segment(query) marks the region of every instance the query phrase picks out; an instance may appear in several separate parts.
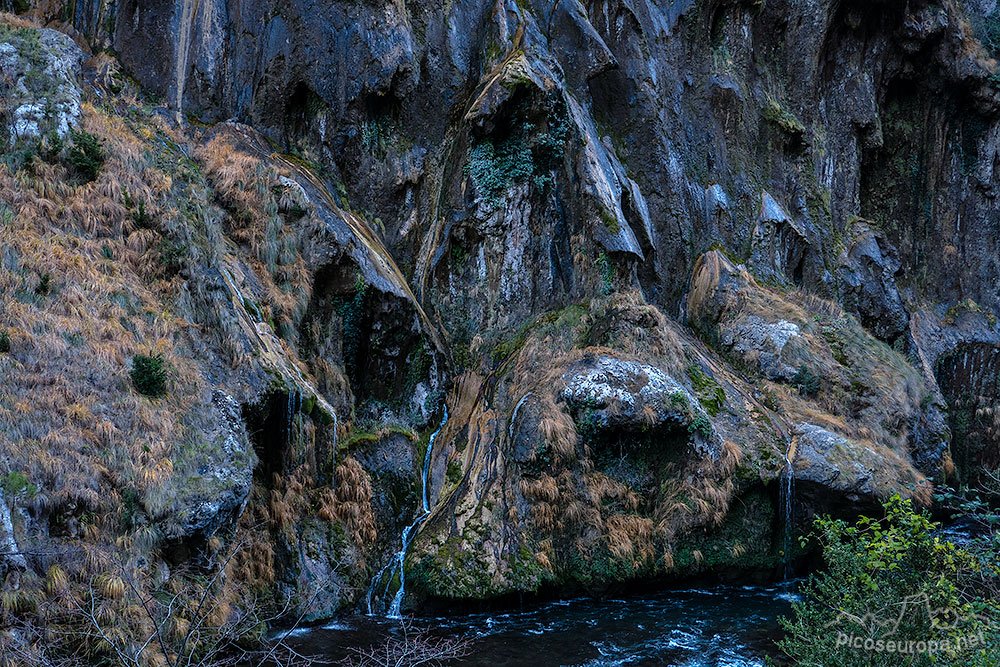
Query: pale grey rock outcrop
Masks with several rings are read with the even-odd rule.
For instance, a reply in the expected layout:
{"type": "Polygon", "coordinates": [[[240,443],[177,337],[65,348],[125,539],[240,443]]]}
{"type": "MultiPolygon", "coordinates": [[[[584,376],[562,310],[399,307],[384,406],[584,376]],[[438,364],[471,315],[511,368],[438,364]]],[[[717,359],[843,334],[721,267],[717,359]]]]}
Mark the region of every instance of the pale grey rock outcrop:
{"type": "Polygon", "coordinates": [[[0,579],[11,569],[26,570],[27,566],[26,560],[19,547],[15,537],[11,513],[2,488],[0,488],[0,579]]]}
{"type": "MultiPolygon", "coordinates": [[[[862,498],[870,502],[884,499],[896,493],[906,496],[919,491],[921,477],[919,472],[908,462],[884,448],[855,442],[823,428],[809,423],[800,423],[794,428],[794,458],[792,462],[796,482],[808,482],[814,484],[820,489],[817,493],[825,494],[833,492],[849,501],[856,502],[862,498]]],[[[927,486],[924,493],[930,489],[929,482],[925,482],[927,486]]]]}
{"type": "MultiPolygon", "coordinates": [[[[640,431],[660,427],[684,429],[697,417],[708,418],[698,399],[665,371],[649,364],[603,355],[595,357],[586,357],[564,376],[565,384],[559,395],[574,411],[585,412],[596,428],[611,430],[640,431]]],[[[691,434],[697,441],[706,443],[712,449],[722,442],[713,425],[710,435],[706,436],[696,431],[691,434]]]]}
{"type": "Polygon", "coordinates": [[[3,91],[4,103],[9,112],[6,142],[10,146],[21,140],[37,139],[51,132],[63,139],[79,122],[81,99],[80,78],[84,54],[81,48],[66,34],[50,29],[23,31],[14,29],[0,32],[0,77],[13,83],[3,91]]]}
{"type": "Polygon", "coordinates": [[[782,354],[789,341],[800,336],[800,327],[794,323],[784,320],[768,321],[758,315],[749,314],[741,316],[732,322],[720,326],[720,342],[742,357],[757,359],[760,369],[768,378],[790,381],[797,371],[796,367],[787,363],[782,354]]]}

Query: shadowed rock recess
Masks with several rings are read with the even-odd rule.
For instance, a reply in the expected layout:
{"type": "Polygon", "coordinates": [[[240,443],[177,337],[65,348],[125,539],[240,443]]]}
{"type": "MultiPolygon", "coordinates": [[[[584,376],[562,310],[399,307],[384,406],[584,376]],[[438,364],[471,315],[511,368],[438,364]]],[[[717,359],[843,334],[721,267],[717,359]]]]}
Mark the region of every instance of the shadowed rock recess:
{"type": "MultiPolygon", "coordinates": [[[[538,593],[598,593],[710,572],[729,577],[776,576],[786,555],[779,479],[792,470],[799,527],[817,512],[852,516],[897,493],[928,505],[935,484],[974,478],[998,464],[1000,351],[1000,72],[993,52],[1000,10],[972,0],[687,0],[386,2],[238,0],[17,0],[0,17],[0,556],[4,615],[58,619],[53,600],[92,600],[139,632],[151,622],[127,605],[123,587],[154,593],[175,579],[212,580],[213,610],[253,605],[311,619],[390,603],[402,578],[389,567],[406,527],[415,525],[403,555],[404,610],[538,593]],[[136,354],[163,370],[164,392],[140,394],[136,354]]],[[[11,638],[26,655],[37,648],[27,631],[11,638]]]]}

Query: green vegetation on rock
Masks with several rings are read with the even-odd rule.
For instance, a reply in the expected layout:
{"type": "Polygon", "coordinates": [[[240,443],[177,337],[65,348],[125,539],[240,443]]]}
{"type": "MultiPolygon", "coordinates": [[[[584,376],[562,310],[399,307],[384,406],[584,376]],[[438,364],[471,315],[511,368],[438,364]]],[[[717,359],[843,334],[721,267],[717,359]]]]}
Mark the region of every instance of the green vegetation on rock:
{"type": "Polygon", "coordinates": [[[130,374],[132,382],[138,392],[150,398],[157,398],[163,396],[166,392],[167,374],[163,357],[159,354],[147,355],[138,354],[133,357],[132,368],[130,374]]]}
{"type": "Polygon", "coordinates": [[[855,523],[827,518],[817,518],[812,538],[821,546],[826,569],[812,576],[802,590],[802,600],[793,604],[794,616],[783,623],[788,635],[778,644],[798,664],[814,664],[829,667],[895,667],[900,664],[923,665],[942,664],[975,667],[993,665],[1000,649],[1000,600],[995,593],[1000,564],[994,544],[958,546],[936,535],[937,525],[897,496],[885,502],[883,518],[860,517],[855,523]],[[887,643],[922,643],[924,652],[889,649],[887,643]],[[838,638],[861,636],[861,645],[838,643],[838,638]],[[932,640],[939,650],[929,653],[926,648],[932,640]]]}

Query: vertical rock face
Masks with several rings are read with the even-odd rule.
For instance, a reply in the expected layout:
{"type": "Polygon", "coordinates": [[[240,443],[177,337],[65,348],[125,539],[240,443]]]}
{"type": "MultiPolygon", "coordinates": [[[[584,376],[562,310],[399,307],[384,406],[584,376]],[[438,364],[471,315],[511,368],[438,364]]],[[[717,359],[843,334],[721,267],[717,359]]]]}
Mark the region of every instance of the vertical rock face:
{"type": "MultiPolygon", "coordinates": [[[[986,422],[961,426],[955,416],[992,399],[1000,288],[997,154],[1000,148],[998,72],[978,25],[998,10],[959,2],[827,0],[617,2],[481,0],[391,2],[239,0],[34,2],[32,13],[98,48],[112,49],[141,91],[121,77],[77,83],[82,53],[65,34],[0,26],[4,129],[13,144],[82,123],[110,142],[109,166],[93,186],[32,188],[3,170],[4,203],[25,227],[1,257],[20,317],[55,317],[27,286],[23,256],[79,236],[93,245],[74,266],[99,267],[121,255],[133,263],[115,279],[130,287],[110,308],[132,337],[173,347],[187,394],[130,418],[96,352],[65,361],[103,380],[104,421],[132,435],[158,418],[180,461],[168,493],[151,493],[160,450],[139,453],[142,470],[114,477],[115,492],[137,494],[141,521],[169,523],[173,541],[194,542],[253,525],[269,526],[255,554],[276,590],[304,592],[320,579],[331,583],[308,608],[316,616],[352,603],[410,523],[419,465],[428,456],[430,509],[405,566],[414,599],[488,597],[551,586],[597,590],[612,583],[731,567],[766,570],[775,560],[774,482],[787,454],[814,510],[856,510],[896,491],[926,501],[932,481],[948,472],[950,431],[986,442],[959,466],[992,465],[999,434],[986,422]],[[451,418],[428,454],[424,438],[445,394],[451,418]],[[154,94],[165,108],[146,112],[124,94],[154,94]]],[[[19,324],[9,365],[16,383],[58,371],[41,361],[69,356],[54,337],[42,355],[19,324]]],[[[15,444],[57,441],[85,460],[69,434],[20,416],[3,433],[15,444]]],[[[87,482],[85,497],[50,503],[75,519],[98,503],[102,482],[87,482]]],[[[71,176],[39,152],[36,177],[57,182],[71,176]]],[[[107,301],[96,287],[78,299],[107,301]]],[[[117,431],[100,426],[105,450],[117,431]]],[[[90,308],[64,308],[83,321],[90,308]]]]}
{"type": "MultiPolygon", "coordinates": [[[[912,298],[955,302],[966,297],[993,308],[1000,297],[991,282],[970,278],[995,271],[994,130],[998,96],[990,83],[993,65],[974,34],[984,9],[957,4],[909,3],[669,3],[664,6],[459,2],[373,5],[341,2],[293,3],[173,0],[75,4],[74,23],[96,43],[115,47],[129,71],[176,110],[209,119],[238,116],[284,144],[298,144],[337,171],[350,196],[381,220],[394,251],[412,257],[421,287],[447,305],[450,280],[470,281],[448,261],[455,246],[480,277],[498,270],[508,282],[518,273],[521,252],[488,247],[496,224],[514,224],[514,242],[545,279],[510,285],[534,311],[578,296],[583,277],[573,268],[577,235],[609,251],[663,307],[673,308],[696,256],[715,243],[748,260],[761,276],[841,297],[880,337],[896,337],[906,327],[898,280],[912,298]],[[860,215],[870,221],[879,250],[854,223],[860,215]],[[712,224],[722,201],[730,224],[712,224]]],[[[486,291],[502,311],[514,308],[496,283],[486,291]]]]}

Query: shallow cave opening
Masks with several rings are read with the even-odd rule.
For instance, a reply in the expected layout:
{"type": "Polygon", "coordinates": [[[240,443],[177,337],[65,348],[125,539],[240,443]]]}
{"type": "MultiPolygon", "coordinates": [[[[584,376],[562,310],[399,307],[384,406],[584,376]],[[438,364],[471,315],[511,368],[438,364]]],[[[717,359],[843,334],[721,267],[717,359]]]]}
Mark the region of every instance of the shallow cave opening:
{"type": "Polygon", "coordinates": [[[567,109],[562,98],[553,93],[546,94],[527,84],[518,84],[511,90],[509,98],[497,113],[472,129],[471,143],[475,146],[486,141],[492,143],[498,160],[503,156],[510,160],[530,160],[530,164],[510,164],[513,169],[523,169],[536,175],[544,175],[559,167],[570,125],[567,109]]]}
{"type": "Polygon", "coordinates": [[[390,88],[390,92],[377,93],[368,95],[365,99],[364,104],[366,115],[369,120],[381,118],[385,119],[398,120],[402,109],[402,103],[390,88]]]}
{"type": "Polygon", "coordinates": [[[801,287],[803,282],[803,278],[805,261],[805,253],[803,252],[799,257],[797,262],[792,265],[791,280],[796,286],[801,287]]]}
{"type": "Polygon", "coordinates": [[[585,412],[580,419],[582,435],[588,449],[593,468],[610,479],[625,484],[643,500],[638,511],[645,513],[653,513],[659,501],[664,482],[677,474],[682,468],[691,448],[691,435],[682,420],[669,421],[659,426],[647,429],[613,428],[596,430],[589,426],[588,416],[585,412]]]}
{"type": "Polygon", "coordinates": [[[293,435],[293,422],[301,405],[301,399],[298,392],[278,391],[269,391],[258,403],[243,406],[242,414],[247,431],[258,458],[258,463],[255,473],[269,488],[274,475],[281,475],[286,472],[286,463],[293,435]]]}
{"type": "Polygon", "coordinates": [[[994,470],[1000,467],[1000,374],[1000,347],[987,343],[962,343],[947,354],[941,356],[935,366],[936,379],[948,403],[949,425],[952,431],[952,456],[959,482],[976,486],[984,469],[994,470]]]}
{"type": "MultiPolygon", "coordinates": [[[[324,360],[342,369],[358,404],[370,399],[391,403],[406,397],[407,392],[426,375],[433,352],[419,330],[412,305],[402,298],[381,291],[366,282],[362,274],[353,264],[337,261],[317,271],[312,297],[303,321],[300,348],[313,358],[324,360]]],[[[321,378],[320,390],[326,389],[321,378]]]]}
{"type": "Polygon", "coordinates": [[[305,136],[311,128],[313,121],[326,104],[313,89],[304,82],[300,81],[293,86],[286,99],[284,112],[286,139],[291,144],[305,136]]]}
{"type": "Polygon", "coordinates": [[[368,95],[364,100],[361,112],[361,128],[360,137],[366,151],[378,159],[385,158],[394,134],[398,131],[399,120],[402,112],[402,103],[391,89],[387,92],[381,92],[368,95]]]}

